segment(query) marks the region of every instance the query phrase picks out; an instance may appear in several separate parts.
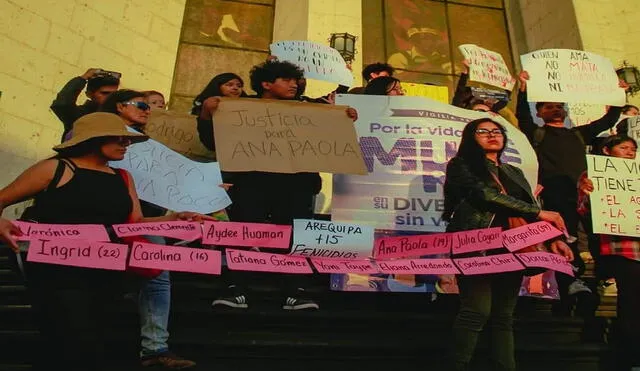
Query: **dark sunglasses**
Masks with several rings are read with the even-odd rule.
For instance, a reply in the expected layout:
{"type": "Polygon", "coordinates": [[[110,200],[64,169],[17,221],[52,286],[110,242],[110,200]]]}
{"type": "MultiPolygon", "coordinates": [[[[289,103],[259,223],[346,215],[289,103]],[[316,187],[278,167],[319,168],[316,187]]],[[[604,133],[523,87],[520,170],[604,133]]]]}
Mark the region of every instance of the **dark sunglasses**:
{"type": "Polygon", "coordinates": [[[150,110],[151,108],[147,103],[139,101],[131,101],[127,102],[124,102],[121,104],[126,105],[130,105],[134,106],[139,109],[145,111],[150,110]]]}

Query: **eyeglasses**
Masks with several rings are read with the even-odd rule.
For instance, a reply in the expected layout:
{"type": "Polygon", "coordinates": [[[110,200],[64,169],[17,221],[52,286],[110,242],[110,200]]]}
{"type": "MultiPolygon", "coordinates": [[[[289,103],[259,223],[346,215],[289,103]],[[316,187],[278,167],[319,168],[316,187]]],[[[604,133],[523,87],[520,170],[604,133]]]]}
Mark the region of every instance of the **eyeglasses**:
{"type": "Polygon", "coordinates": [[[480,128],[482,129],[476,129],[475,133],[478,135],[483,136],[491,136],[489,135],[498,136],[503,136],[504,134],[502,130],[498,128],[490,130],[480,128]]]}
{"type": "Polygon", "coordinates": [[[121,104],[126,105],[130,105],[134,106],[139,109],[145,111],[150,110],[151,108],[147,103],[140,101],[131,101],[127,102],[124,102],[121,104]]]}

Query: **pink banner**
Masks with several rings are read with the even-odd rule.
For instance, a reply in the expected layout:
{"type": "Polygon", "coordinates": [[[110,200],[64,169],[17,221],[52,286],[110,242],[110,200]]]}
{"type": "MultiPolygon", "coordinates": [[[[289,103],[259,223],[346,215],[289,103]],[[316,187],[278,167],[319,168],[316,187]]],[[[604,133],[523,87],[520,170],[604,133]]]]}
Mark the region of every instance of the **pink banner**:
{"type": "Polygon", "coordinates": [[[30,240],[27,256],[27,261],[32,262],[100,269],[124,271],[126,267],[127,250],[129,246],[118,244],[100,242],[96,242],[68,239],[54,239],[50,240],[30,240]]]}
{"type": "Polygon", "coordinates": [[[562,256],[548,252],[538,251],[540,252],[521,253],[515,254],[522,263],[527,267],[536,267],[545,268],[564,273],[573,277],[574,274],[571,263],[562,256]]]}
{"type": "Polygon", "coordinates": [[[62,224],[51,224],[31,223],[19,221],[12,221],[12,223],[19,227],[24,235],[16,237],[19,241],[42,240],[50,240],[61,239],[72,240],[95,241],[102,241],[106,242],[110,241],[109,235],[103,225],[87,224],[70,225],[62,224]]]}
{"type": "Polygon", "coordinates": [[[378,259],[400,258],[409,257],[416,257],[428,255],[444,254],[448,254],[453,244],[453,233],[439,233],[441,234],[421,235],[407,236],[387,237],[379,238],[374,241],[374,256],[378,259]]]}
{"type": "Polygon", "coordinates": [[[479,257],[454,259],[455,264],[458,266],[463,275],[469,275],[486,274],[523,270],[524,266],[517,260],[513,254],[507,253],[508,254],[503,254],[479,257]]]}
{"type": "Polygon", "coordinates": [[[495,228],[490,228],[473,230],[457,232],[453,233],[453,254],[459,254],[478,251],[502,248],[501,227],[497,227],[495,228]]]}
{"type": "Polygon", "coordinates": [[[205,222],[203,237],[203,243],[211,245],[234,246],[278,248],[289,249],[290,245],[291,232],[292,228],[290,225],[282,225],[255,223],[223,222],[205,222]]]}
{"type": "Polygon", "coordinates": [[[117,236],[122,237],[149,235],[160,236],[178,239],[186,241],[193,241],[201,238],[202,234],[201,223],[184,221],[171,221],[169,222],[133,223],[113,225],[113,228],[117,236]]]}
{"type": "Polygon", "coordinates": [[[304,274],[309,274],[313,272],[306,259],[301,257],[294,257],[286,255],[256,252],[242,250],[226,249],[226,259],[228,267],[233,270],[250,271],[273,272],[304,274]]]}
{"type": "Polygon", "coordinates": [[[549,240],[562,234],[562,232],[551,225],[548,222],[540,221],[523,226],[503,231],[502,236],[502,243],[508,250],[512,252],[549,240]]]}
{"type": "Polygon", "coordinates": [[[370,274],[376,274],[381,272],[373,265],[371,261],[365,260],[353,260],[331,259],[326,259],[310,258],[311,262],[319,273],[347,273],[370,274]]]}
{"type": "Polygon", "coordinates": [[[381,273],[390,274],[435,274],[459,274],[460,272],[453,263],[451,259],[410,259],[408,260],[400,260],[378,261],[376,263],[381,273]]]}
{"type": "Polygon", "coordinates": [[[129,260],[129,265],[133,267],[156,269],[217,275],[221,275],[221,255],[220,251],[214,250],[169,246],[137,242],[133,244],[129,260]]]}

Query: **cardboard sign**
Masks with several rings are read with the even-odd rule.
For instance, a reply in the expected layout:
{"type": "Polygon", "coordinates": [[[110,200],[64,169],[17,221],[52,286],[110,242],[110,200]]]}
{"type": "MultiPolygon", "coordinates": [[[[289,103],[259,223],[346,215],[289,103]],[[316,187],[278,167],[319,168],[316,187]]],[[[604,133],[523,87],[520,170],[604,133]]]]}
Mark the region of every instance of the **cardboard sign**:
{"type": "Polygon", "coordinates": [[[27,255],[27,261],[32,262],[89,268],[111,270],[124,271],[126,267],[126,263],[128,247],[127,245],[116,244],[103,242],[94,242],[70,239],[65,239],[55,238],[48,240],[31,240],[27,255]]]}
{"type": "Polygon", "coordinates": [[[416,83],[401,82],[401,86],[405,92],[405,96],[425,97],[445,104],[449,104],[449,89],[445,86],[439,86],[416,83]]]}
{"type": "Polygon", "coordinates": [[[290,255],[310,257],[329,258],[352,259],[365,259],[371,257],[372,253],[374,231],[373,227],[347,223],[337,223],[318,220],[296,219],[293,226],[294,236],[293,246],[290,255]]]}
{"type": "Polygon", "coordinates": [[[369,260],[353,260],[331,259],[325,259],[311,258],[310,261],[319,273],[326,273],[330,274],[335,273],[346,273],[369,274],[375,274],[379,272],[375,265],[369,260]]]}
{"type": "Polygon", "coordinates": [[[469,71],[469,75],[470,81],[475,81],[484,83],[504,89],[512,90],[515,80],[511,74],[501,54],[478,46],[473,44],[463,44],[458,47],[465,59],[469,61],[470,66],[469,71]]]}
{"type": "Polygon", "coordinates": [[[532,252],[515,254],[522,263],[527,267],[537,267],[549,269],[567,274],[573,277],[574,273],[572,266],[565,258],[559,255],[547,252],[541,252],[532,252]]]}
{"type": "Polygon", "coordinates": [[[375,240],[373,253],[376,259],[384,259],[410,257],[416,257],[428,255],[447,254],[451,251],[454,243],[453,238],[453,234],[449,233],[443,233],[439,234],[401,236],[380,238],[375,240]]]}
{"type": "Polygon", "coordinates": [[[504,254],[488,256],[455,259],[453,259],[457,266],[464,275],[468,275],[487,274],[523,270],[524,266],[516,259],[514,255],[509,253],[510,254],[504,254]]]}
{"type": "Polygon", "coordinates": [[[427,275],[450,274],[459,274],[460,272],[453,263],[452,259],[410,259],[408,260],[400,260],[376,261],[376,264],[381,272],[387,274],[414,274],[427,275]]]}
{"type": "Polygon", "coordinates": [[[639,172],[640,166],[638,159],[634,160],[603,156],[587,155],[588,174],[593,183],[594,189],[590,196],[593,225],[593,231],[597,234],[603,234],[636,237],[640,237],[640,220],[638,216],[640,212],[640,181],[639,172]]]}
{"type": "Polygon", "coordinates": [[[300,274],[309,274],[313,272],[306,259],[299,257],[295,257],[279,254],[264,253],[258,252],[230,249],[226,249],[226,259],[228,267],[233,270],[247,271],[274,272],[300,274]]]}
{"type": "Polygon", "coordinates": [[[353,85],[353,76],[351,71],[346,67],[346,63],[343,58],[337,50],[321,44],[310,41],[278,41],[270,45],[270,50],[271,54],[280,60],[290,62],[298,66],[304,70],[304,77],[320,80],[332,82],[349,87],[353,85]]]}
{"type": "Polygon", "coordinates": [[[313,172],[323,172],[353,174],[365,174],[365,167],[356,136],[352,120],[346,115],[346,107],[289,101],[258,99],[222,99],[214,117],[215,135],[217,156],[224,171],[264,171],[280,173],[313,172]]]}
{"type": "Polygon", "coordinates": [[[133,244],[129,260],[129,265],[133,267],[156,269],[174,271],[220,275],[221,273],[221,251],[171,246],[137,242],[133,244]]]}
{"type": "Polygon", "coordinates": [[[98,241],[110,241],[109,235],[103,225],[85,224],[70,225],[64,224],[52,224],[32,223],[15,220],[11,222],[15,225],[20,228],[23,234],[22,236],[16,236],[17,241],[44,240],[62,239],[69,240],[98,241]]]}
{"type": "Polygon", "coordinates": [[[288,225],[280,225],[257,223],[225,222],[205,222],[203,237],[203,243],[208,245],[231,246],[260,247],[289,249],[291,234],[292,227],[288,225]]]}
{"type": "Polygon", "coordinates": [[[135,144],[129,147],[123,160],[109,163],[114,167],[125,169],[131,173],[135,182],[137,192],[140,199],[174,211],[192,211],[205,214],[223,209],[231,203],[227,193],[219,185],[223,183],[218,162],[202,163],[193,161],[174,151],[154,140],[151,139],[145,142],[135,144]]]}
{"type": "Polygon", "coordinates": [[[610,60],[599,55],[584,51],[564,49],[546,49],[532,52],[521,56],[523,70],[528,71],[530,79],[527,83],[528,100],[534,102],[552,102],[585,103],[619,106],[623,106],[627,99],[624,90],[619,88],[617,75],[610,60]]]}
{"type": "Polygon", "coordinates": [[[513,252],[548,240],[563,234],[562,232],[554,227],[549,222],[540,221],[504,231],[502,233],[502,243],[508,250],[513,252]]]}
{"type": "Polygon", "coordinates": [[[175,151],[188,157],[215,160],[215,152],[208,150],[200,141],[197,129],[197,117],[191,114],[174,112],[163,110],[151,110],[145,129],[145,133],[151,138],[165,145],[175,151]]]}
{"type": "Polygon", "coordinates": [[[364,176],[333,175],[332,220],[342,222],[356,221],[361,224],[373,226],[377,229],[419,232],[444,232],[446,225],[441,216],[444,209],[443,187],[447,162],[457,154],[463,128],[472,120],[490,117],[502,124],[506,128],[509,141],[500,161],[516,166],[522,170],[530,185],[536,185],[538,172],[537,157],[529,141],[523,133],[499,116],[494,117],[486,113],[463,109],[420,97],[389,96],[339,95],[337,99],[338,104],[348,105],[358,110],[359,118],[355,125],[368,173],[364,176]]]}
{"type": "Polygon", "coordinates": [[[627,120],[628,124],[627,135],[637,141],[640,141],[640,116],[636,116],[632,117],[629,117],[627,120]]]}
{"type": "Polygon", "coordinates": [[[191,241],[196,240],[202,237],[202,229],[200,223],[196,222],[180,221],[172,221],[168,222],[133,223],[113,225],[113,229],[118,237],[124,237],[146,235],[162,236],[187,241],[191,241]]]}

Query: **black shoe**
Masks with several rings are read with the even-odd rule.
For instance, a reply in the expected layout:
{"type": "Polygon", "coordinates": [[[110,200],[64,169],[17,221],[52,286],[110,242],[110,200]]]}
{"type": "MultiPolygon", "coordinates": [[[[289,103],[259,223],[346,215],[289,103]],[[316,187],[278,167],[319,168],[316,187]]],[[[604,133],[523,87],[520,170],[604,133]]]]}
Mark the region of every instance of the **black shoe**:
{"type": "Polygon", "coordinates": [[[238,295],[234,296],[227,296],[221,297],[217,299],[212,302],[212,307],[216,307],[225,306],[230,308],[247,309],[248,307],[248,303],[247,299],[245,295],[238,295]]]}
{"type": "Polygon", "coordinates": [[[291,297],[287,297],[283,306],[283,310],[308,310],[310,309],[315,310],[319,310],[319,305],[313,301],[308,299],[299,298],[291,297]]]}

